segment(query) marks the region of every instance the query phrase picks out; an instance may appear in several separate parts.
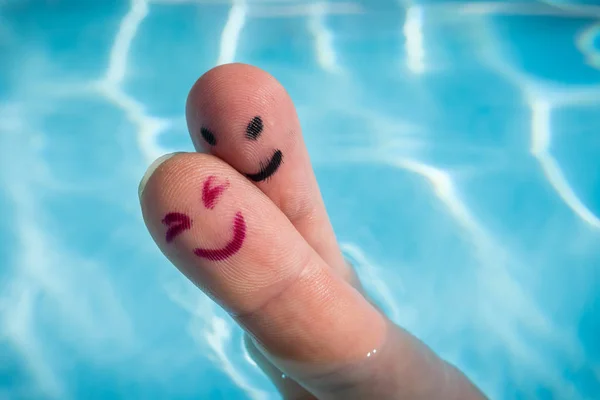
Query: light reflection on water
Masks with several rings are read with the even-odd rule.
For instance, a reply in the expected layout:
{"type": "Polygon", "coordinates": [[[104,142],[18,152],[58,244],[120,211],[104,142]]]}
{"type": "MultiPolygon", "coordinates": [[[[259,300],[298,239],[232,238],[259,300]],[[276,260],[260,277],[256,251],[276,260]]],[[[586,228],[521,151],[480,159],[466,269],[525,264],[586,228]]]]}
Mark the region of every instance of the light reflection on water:
{"type": "Polygon", "coordinates": [[[313,162],[338,236],[372,296],[392,317],[466,372],[491,398],[594,398],[600,395],[599,299],[600,237],[600,8],[591,2],[549,2],[331,1],[166,1],[98,2],[0,1],[0,205],[3,209],[0,224],[0,398],[89,398],[91,392],[97,397],[158,398],[273,398],[275,393],[243,350],[241,335],[228,316],[170,267],[146,234],[137,205],[136,186],[147,164],[166,151],[191,149],[183,117],[183,102],[194,79],[215,64],[238,61],[259,65],[281,80],[296,102],[313,162]],[[386,189],[378,194],[368,190],[375,175],[386,189]]]}

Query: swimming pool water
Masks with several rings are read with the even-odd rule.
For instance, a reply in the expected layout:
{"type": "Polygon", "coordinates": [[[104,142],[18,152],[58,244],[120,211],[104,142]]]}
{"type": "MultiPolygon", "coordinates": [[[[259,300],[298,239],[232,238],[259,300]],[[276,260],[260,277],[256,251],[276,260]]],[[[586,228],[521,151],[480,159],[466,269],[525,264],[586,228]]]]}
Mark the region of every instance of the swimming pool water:
{"type": "Polygon", "coordinates": [[[276,399],[275,391],[244,353],[240,332],[229,317],[171,267],[152,242],[143,225],[137,199],[137,184],[147,165],[161,154],[175,150],[191,150],[183,114],[187,91],[198,76],[216,64],[240,60],[268,70],[286,86],[297,105],[312,159],[333,224],[348,257],[354,262],[369,292],[394,321],[401,324],[459,367],[493,399],[600,399],[600,9],[593,1],[516,2],[392,1],[233,1],[140,0],[124,1],[2,0],[0,6],[0,399],[212,398],[276,399]]]}

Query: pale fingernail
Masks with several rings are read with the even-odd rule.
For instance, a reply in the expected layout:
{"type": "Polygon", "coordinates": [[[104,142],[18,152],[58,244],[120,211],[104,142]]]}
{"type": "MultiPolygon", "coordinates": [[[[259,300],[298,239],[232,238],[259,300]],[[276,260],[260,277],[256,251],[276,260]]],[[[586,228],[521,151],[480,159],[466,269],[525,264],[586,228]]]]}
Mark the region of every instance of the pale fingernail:
{"type": "Polygon", "coordinates": [[[175,152],[175,153],[166,154],[156,159],[147,169],[139,184],[138,191],[139,198],[141,199],[144,189],[148,181],[152,175],[159,166],[170,158],[180,153],[175,152]]]}

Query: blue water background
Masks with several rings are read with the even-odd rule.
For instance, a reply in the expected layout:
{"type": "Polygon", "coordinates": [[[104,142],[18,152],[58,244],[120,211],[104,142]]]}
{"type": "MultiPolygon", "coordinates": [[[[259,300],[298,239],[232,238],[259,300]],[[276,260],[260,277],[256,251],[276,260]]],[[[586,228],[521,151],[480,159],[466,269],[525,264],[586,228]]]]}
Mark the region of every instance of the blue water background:
{"type": "Polygon", "coordinates": [[[410,330],[462,370],[493,399],[600,399],[600,8],[592,1],[573,2],[339,1],[148,1],[0,0],[0,399],[212,398],[276,399],[274,389],[244,354],[240,331],[228,316],[183,278],[158,251],[144,228],[138,204],[137,184],[147,165],[162,153],[191,149],[183,113],[187,92],[198,76],[217,64],[234,61],[254,64],[269,71],[286,86],[297,106],[316,173],[337,234],[371,294],[393,320],[410,330]]]}

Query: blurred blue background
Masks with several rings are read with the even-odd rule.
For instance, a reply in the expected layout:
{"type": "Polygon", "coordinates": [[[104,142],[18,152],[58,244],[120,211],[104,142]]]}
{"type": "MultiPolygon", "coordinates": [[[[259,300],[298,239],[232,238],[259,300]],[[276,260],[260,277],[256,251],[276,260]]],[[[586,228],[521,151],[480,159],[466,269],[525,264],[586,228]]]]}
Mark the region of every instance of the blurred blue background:
{"type": "Polygon", "coordinates": [[[410,0],[285,1],[99,0],[0,0],[0,399],[212,398],[271,399],[276,392],[244,353],[240,332],[228,316],[183,278],[156,249],[143,225],[137,199],[137,184],[149,162],[172,150],[192,150],[183,114],[188,89],[201,74],[217,64],[238,61],[254,64],[274,74],[286,87],[296,103],[319,182],[335,228],[347,256],[354,262],[369,292],[394,321],[408,329],[461,369],[493,399],[600,399],[600,8],[595,1],[492,1],[470,2],[410,0]],[[385,190],[369,191],[374,178],[385,190]]]}

